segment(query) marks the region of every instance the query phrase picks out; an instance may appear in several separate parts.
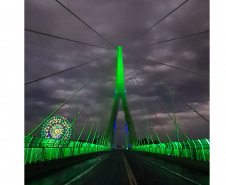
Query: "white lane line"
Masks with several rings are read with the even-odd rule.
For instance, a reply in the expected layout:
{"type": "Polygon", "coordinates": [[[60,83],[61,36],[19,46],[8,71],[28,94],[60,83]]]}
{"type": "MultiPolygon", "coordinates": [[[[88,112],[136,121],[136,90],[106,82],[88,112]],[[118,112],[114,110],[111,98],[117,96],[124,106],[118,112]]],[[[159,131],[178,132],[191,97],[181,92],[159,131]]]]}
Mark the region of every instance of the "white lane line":
{"type": "Polygon", "coordinates": [[[145,160],[152,163],[170,172],[176,175],[189,181],[195,184],[200,185],[201,185],[201,184],[188,178],[177,173],[171,170],[160,165],[156,163],[151,161],[144,158],[142,159],[146,159],[145,160]]]}
{"type": "Polygon", "coordinates": [[[123,152],[122,156],[123,154],[123,159],[126,167],[127,173],[130,183],[130,185],[138,185],[133,174],[131,169],[128,163],[128,161],[127,161],[125,156],[123,152]]]}
{"type": "Polygon", "coordinates": [[[99,162],[92,166],[88,169],[82,173],[71,180],[64,185],[68,185],[77,180],[80,179],[80,178],[88,173],[100,163],[107,158],[108,158],[109,154],[108,156],[101,160],[99,162]]]}

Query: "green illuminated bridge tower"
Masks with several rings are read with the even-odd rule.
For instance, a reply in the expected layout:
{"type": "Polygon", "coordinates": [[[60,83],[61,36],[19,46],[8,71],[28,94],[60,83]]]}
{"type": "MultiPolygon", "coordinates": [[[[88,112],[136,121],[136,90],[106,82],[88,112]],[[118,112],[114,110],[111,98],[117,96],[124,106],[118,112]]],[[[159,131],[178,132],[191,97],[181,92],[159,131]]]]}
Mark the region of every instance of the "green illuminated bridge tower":
{"type": "Polygon", "coordinates": [[[114,126],[116,121],[119,103],[120,99],[122,100],[122,104],[125,116],[125,120],[126,120],[128,126],[130,143],[135,146],[136,136],[132,119],[127,101],[126,94],[125,85],[124,76],[123,59],[122,48],[123,47],[119,46],[117,48],[117,62],[116,81],[116,88],[115,92],[113,105],[110,119],[108,127],[107,134],[111,143],[113,142],[114,132],[114,126]]]}

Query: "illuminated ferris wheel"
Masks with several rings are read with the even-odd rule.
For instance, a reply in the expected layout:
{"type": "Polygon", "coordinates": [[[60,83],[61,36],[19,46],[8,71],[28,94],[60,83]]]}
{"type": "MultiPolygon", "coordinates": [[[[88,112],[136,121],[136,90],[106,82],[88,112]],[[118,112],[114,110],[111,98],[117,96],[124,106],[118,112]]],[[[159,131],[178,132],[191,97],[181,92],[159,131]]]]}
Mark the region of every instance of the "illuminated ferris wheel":
{"type": "Polygon", "coordinates": [[[69,121],[65,118],[61,116],[54,116],[56,117],[52,117],[46,121],[42,128],[41,133],[41,137],[44,138],[49,138],[63,140],[69,140],[69,139],[71,135],[71,129],[69,121]]]}

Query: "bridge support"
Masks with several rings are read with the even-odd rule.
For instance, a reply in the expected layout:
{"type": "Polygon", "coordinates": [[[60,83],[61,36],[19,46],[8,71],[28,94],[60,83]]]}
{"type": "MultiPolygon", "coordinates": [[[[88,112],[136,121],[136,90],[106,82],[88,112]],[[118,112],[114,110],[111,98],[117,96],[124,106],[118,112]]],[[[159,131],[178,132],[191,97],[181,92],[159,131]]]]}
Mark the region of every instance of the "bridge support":
{"type": "Polygon", "coordinates": [[[120,46],[118,46],[117,51],[117,62],[116,81],[116,88],[115,92],[113,105],[112,109],[111,116],[108,127],[107,134],[111,143],[113,142],[114,132],[114,125],[117,117],[118,107],[120,99],[122,100],[122,104],[125,116],[125,119],[127,123],[129,132],[129,138],[132,145],[135,145],[136,139],[136,134],[134,128],[134,127],[127,100],[126,95],[125,85],[124,76],[123,60],[122,51],[122,47],[120,46]]]}

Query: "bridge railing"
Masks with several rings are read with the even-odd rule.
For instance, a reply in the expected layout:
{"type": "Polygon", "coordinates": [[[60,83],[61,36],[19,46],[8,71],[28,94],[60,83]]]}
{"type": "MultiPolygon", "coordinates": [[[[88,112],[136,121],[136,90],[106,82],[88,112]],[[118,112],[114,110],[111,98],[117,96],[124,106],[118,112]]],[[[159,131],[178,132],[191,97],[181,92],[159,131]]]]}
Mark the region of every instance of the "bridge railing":
{"type": "Polygon", "coordinates": [[[95,144],[80,142],[72,141],[68,141],[53,139],[47,139],[29,136],[25,136],[25,153],[24,151],[25,156],[24,163],[27,164],[31,163],[40,162],[56,159],[75,156],[90,153],[104,151],[111,150],[111,148],[112,147],[95,144]]]}
{"type": "Polygon", "coordinates": [[[199,140],[194,140],[178,142],[162,143],[158,144],[142,145],[134,147],[130,150],[147,152],[160,154],[173,156],[180,157],[189,158],[197,160],[208,161],[210,160],[209,154],[210,146],[210,140],[208,139],[197,139],[199,140]]]}

